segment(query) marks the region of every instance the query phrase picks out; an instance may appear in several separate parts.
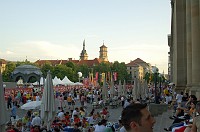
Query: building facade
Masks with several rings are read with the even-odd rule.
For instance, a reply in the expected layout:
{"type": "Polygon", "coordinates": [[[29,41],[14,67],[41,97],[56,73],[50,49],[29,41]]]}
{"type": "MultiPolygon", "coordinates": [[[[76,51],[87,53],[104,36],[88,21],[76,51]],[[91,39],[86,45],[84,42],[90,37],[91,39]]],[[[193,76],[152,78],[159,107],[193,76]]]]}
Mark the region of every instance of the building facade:
{"type": "Polygon", "coordinates": [[[171,68],[172,70],[171,74],[172,78],[171,83],[172,81],[175,85],[175,90],[178,92],[183,91],[187,91],[191,94],[195,94],[199,99],[200,97],[200,78],[199,74],[200,70],[200,58],[199,60],[200,54],[200,20],[200,1],[198,0],[171,0],[172,15],[171,20],[171,30],[170,51],[170,58],[172,58],[172,63],[171,68]]]}
{"type": "Polygon", "coordinates": [[[2,75],[3,71],[5,71],[7,62],[3,59],[0,59],[0,72],[2,75]]]}
{"type": "Polygon", "coordinates": [[[106,62],[108,61],[107,48],[104,44],[103,42],[103,44],[100,48],[99,54],[99,58],[101,61],[106,62]]]}
{"type": "Polygon", "coordinates": [[[131,63],[126,64],[128,74],[130,74],[132,79],[131,82],[131,84],[134,80],[134,78],[136,78],[142,81],[144,77],[146,72],[149,72],[150,74],[151,70],[151,65],[148,63],[147,63],[141,59],[139,58],[136,59],[132,61],[129,62],[131,63]]]}

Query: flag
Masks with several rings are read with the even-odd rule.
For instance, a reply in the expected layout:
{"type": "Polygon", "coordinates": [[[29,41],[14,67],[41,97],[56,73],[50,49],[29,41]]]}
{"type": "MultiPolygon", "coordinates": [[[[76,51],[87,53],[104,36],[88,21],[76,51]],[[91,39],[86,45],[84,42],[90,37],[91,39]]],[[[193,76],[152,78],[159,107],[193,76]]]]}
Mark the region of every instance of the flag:
{"type": "Polygon", "coordinates": [[[95,80],[98,81],[98,72],[96,72],[95,76],[95,80]]]}
{"type": "Polygon", "coordinates": [[[93,73],[89,73],[89,76],[90,82],[93,82],[93,73]]]}
{"type": "Polygon", "coordinates": [[[115,72],[113,73],[114,77],[114,81],[117,81],[117,72],[115,72]]]}
{"type": "Polygon", "coordinates": [[[108,80],[106,81],[110,81],[110,72],[106,73],[108,74],[108,80]]]}
{"type": "Polygon", "coordinates": [[[105,78],[105,73],[102,73],[101,82],[103,82],[105,78]]]}

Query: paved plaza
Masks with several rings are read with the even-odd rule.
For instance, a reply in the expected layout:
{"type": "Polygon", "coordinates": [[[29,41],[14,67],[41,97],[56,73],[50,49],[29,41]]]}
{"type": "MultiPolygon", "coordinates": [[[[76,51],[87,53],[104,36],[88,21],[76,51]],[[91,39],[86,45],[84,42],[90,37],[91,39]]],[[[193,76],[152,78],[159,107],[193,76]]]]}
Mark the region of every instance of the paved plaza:
{"type": "MultiPolygon", "coordinates": [[[[167,110],[169,111],[165,112],[162,114],[155,117],[156,121],[155,125],[154,126],[154,132],[162,132],[164,131],[163,128],[168,127],[170,126],[173,120],[169,119],[169,115],[170,117],[173,113],[172,114],[172,110],[167,110]]],[[[108,120],[109,122],[113,123],[118,122],[119,119],[122,111],[122,107],[120,106],[116,108],[110,108],[108,105],[109,113],[110,111],[110,116],[108,120]]],[[[18,114],[19,118],[21,118],[26,114],[26,110],[23,110],[19,108],[17,111],[17,116],[18,114]]],[[[88,114],[93,108],[94,107],[90,104],[88,104],[87,109],[88,114]]],[[[79,102],[80,101],[76,102],[76,103],[75,107],[79,107],[81,106],[79,102]]],[[[97,108],[96,107],[95,112],[98,112],[102,110],[102,108],[97,108]]],[[[69,111],[66,107],[65,110],[69,111]]],[[[10,113],[10,110],[9,111],[10,113]]]]}

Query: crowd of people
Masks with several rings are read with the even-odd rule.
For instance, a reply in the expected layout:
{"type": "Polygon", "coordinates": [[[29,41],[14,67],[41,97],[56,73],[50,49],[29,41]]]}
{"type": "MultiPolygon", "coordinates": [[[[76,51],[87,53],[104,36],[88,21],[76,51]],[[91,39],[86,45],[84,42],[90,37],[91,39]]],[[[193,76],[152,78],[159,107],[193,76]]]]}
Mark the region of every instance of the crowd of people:
{"type": "MultiPolygon", "coordinates": [[[[155,119],[152,117],[150,112],[148,111],[146,103],[150,103],[150,99],[151,100],[155,101],[156,99],[153,92],[153,88],[149,88],[148,96],[145,99],[140,97],[135,100],[130,91],[124,96],[118,96],[117,94],[112,98],[108,91],[108,97],[105,99],[102,98],[102,94],[100,89],[96,89],[92,88],[91,89],[85,88],[79,89],[73,88],[75,89],[69,89],[63,92],[55,92],[55,98],[57,101],[57,112],[55,117],[51,125],[51,131],[58,132],[63,131],[84,132],[113,132],[117,131],[124,132],[130,131],[139,132],[149,132],[153,131],[153,126],[155,123],[155,119]],[[123,111],[121,116],[118,120],[113,123],[109,122],[109,118],[112,113],[109,112],[109,104],[116,100],[120,103],[118,107],[121,107],[123,111]],[[97,109],[93,108],[90,112],[88,108],[93,106],[94,102],[98,103],[100,107],[97,109]]],[[[200,104],[197,100],[196,95],[190,95],[190,96],[186,93],[172,93],[171,87],[165,87],[160,94],[159,98],[157,98],[158,103],[167,104],[169,108],[174,110],[174,115],[168,118],[174,120],[171,126],[164,128],[165,131],[182,132],[196,132],[199,127],[199,120],[200,104]]],[[[21,93],[19,92],[13,96],[11,94],[7,100],[7,109],[11,111],[11,121],[7,123],[7,132],[34,132],[47,131],[46,127],[40,117],[40,110],[30,110],[25,113],[23,117],[17,117],[17,109],[22,105],[28,102],[33,101],[40,101],[42,97],[42,92],[28,93],[21,93]]]]}

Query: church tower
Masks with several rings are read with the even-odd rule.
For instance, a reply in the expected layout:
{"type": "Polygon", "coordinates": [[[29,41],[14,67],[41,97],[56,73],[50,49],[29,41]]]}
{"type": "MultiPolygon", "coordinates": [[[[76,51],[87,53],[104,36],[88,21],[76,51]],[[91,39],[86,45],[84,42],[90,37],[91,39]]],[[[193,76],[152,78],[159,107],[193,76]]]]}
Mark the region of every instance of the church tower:
{"type": "Polygon", "coordinates": [[[80,60],[88,60],[88,55],[85,49],[85,39],[83,42],[83,49],[81,53],[80,54],[80,60]]]}
{"type": "Polygon", "coordinates": [[[104,62],[108,61],[107,50],[107,48],[104,44],[103,42],[103,44],[100,48],[99,55],[99,59],[104,62]]]}

